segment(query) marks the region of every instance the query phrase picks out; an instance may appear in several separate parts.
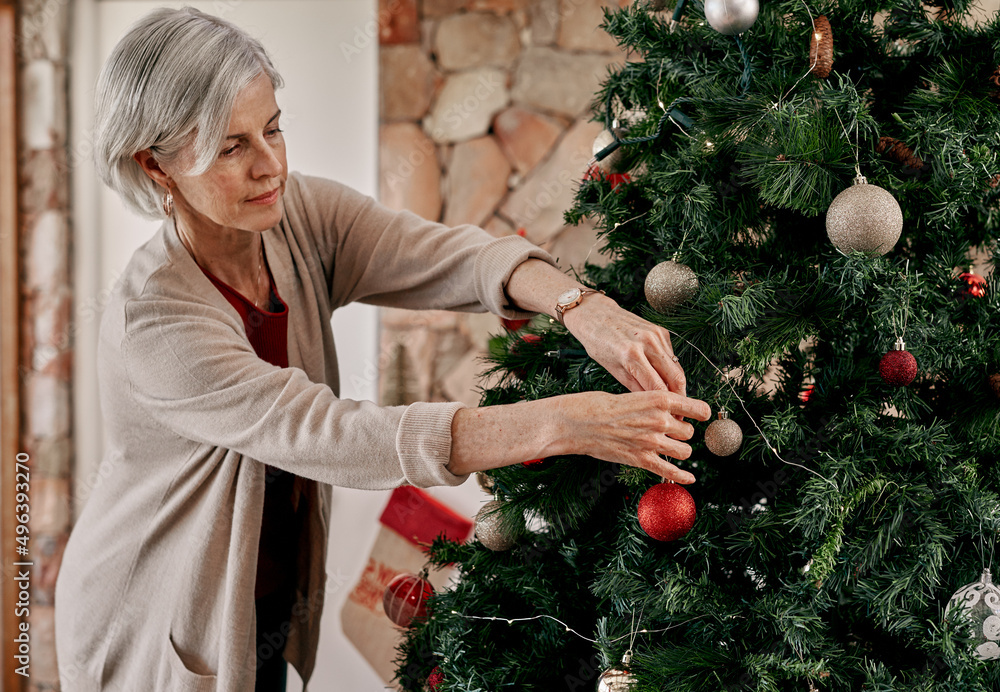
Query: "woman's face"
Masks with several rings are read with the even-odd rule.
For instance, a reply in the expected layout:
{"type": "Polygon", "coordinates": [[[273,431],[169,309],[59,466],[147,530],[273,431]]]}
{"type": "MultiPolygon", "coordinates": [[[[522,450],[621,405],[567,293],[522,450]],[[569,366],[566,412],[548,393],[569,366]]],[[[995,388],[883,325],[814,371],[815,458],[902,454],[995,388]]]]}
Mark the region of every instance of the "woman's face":
{"type": "MultiPolygon", "coordinates": [[[[270,79],[262,73],[238,94],[233,107],[226,138],[214,164],[204,173],[194,176],[163,169],[172,177],[174,202],[177,212],[190,231],[201,232],[221,228],[257,232],[261,232],[273,227],[280,221],[283,210],[283,196],[287,173],[285,145],[279,122],[280,113],[270,79]]],[[[178,169],[190,163],[182,158],[178,169]]]]}

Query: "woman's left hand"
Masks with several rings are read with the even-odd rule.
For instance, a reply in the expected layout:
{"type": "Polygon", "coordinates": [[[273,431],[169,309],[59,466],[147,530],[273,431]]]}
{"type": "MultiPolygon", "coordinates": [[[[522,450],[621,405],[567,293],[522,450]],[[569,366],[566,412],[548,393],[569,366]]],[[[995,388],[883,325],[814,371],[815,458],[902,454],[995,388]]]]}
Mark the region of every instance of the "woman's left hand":
{"type": "Polygon", "coordinates": [[[633,392],[664,389],[686,396],[686,381],[684,372],[673,351],[669,332],[620,307],[614,300],[601,294],[588,294],[580,304],[565,312],[564,325],[582,344],[591,358],[606,368],[616,379],[633,392]]]}

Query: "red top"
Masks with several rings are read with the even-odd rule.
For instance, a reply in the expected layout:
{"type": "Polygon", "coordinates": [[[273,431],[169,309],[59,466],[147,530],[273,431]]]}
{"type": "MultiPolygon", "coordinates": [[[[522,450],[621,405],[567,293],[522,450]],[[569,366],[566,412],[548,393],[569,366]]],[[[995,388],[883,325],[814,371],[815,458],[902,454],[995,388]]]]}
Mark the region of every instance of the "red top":
{"type": "MultiPolygon", "coordinates": [[[[292,500],[295,476],[272,466],[266,466],[264,507],[259,545],[255,591],[256,599],[291,585],[295,574],[297,540],[290,539],[297,534],[298,522],[292,500]]],[[[288,367],[287,334],[288,308],[277,292],[268,270],[270,289],[269,311],[262,311],[237,291],[203,268],[203,272],[241,316],[248,338],[258,357],[277,367],[288,367]]]]}

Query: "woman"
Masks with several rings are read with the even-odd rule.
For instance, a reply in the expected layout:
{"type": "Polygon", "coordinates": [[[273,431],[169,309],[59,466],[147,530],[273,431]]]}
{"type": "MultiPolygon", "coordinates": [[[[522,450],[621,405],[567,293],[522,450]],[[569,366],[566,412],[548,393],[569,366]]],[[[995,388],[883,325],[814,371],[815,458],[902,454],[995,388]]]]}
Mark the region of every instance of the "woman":
{"type": "Polygon", "coordinates": [[[275,90],[282,83],[261,45],[227,22],[191,9],[161,10],[142,19],[122,38],[103,70],[97,89],[96,161],[100,176],[136,212],[165,220],[157,234],[134,254],[105,311],[100,334],[99,376],[112,474],[92,494],[69,540],[57,587],[57,646],[63,690],[284,690],[285,659],[308,681],[314,665],[324,588],[330,485],[382,489],[408,482],[417,486],[460,484],[470,473],[549,455],[582,454],[643,468],[685,484],[695,479],[659,456],[687,458],[693,427],[682,418],[708,419],[708,405],[684,396],[684,377],[664,330],[646,323],[598,292],[583,293],[538,248],[515,236],[497,239],[470,225],[451,229],[391,210],[335,182],[288,173],[275,90]],[[512,405],[471,409],[451,402],[387,407],[337,398],[337,364],[330,322],[332,310],[355,300],[396,307],[483,310],[514,319],[539,311],[559,316],[596,361],[608,368],[632,393],[589,392],[512,405]],[[257,657],[282,641],[283,656],[257,657]]]}

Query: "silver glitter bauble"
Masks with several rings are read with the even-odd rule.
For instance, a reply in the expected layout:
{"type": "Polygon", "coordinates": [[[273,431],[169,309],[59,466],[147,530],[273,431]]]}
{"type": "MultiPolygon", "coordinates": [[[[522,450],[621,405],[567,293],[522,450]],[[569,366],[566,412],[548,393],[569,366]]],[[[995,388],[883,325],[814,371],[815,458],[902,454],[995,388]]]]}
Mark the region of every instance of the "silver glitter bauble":
{"type": "Polygon", "coordinates": [[[506,551],[516,544],[516,533],[500,512],[501,501],[493,500],[486,503],[477,513],[475,519],[475,535],[483,545],[495,552],[506,551]]]}
{"type": "Polygon", "coordinates": [[[979,581],[967,585],[958,590],[950,599],[944,614],[947,620],[950,612],[957,609],[963,611],[958,617],[968,625],[968,633],[975,647],[975,656],[981,660],[993,660],[1000,659],[1000,589],[992,583],[990,571],[987,567],[983,572],[979,581]]]}
{"type": "Polygon", "coordinates": [[[635,683],[635,679],[629,672],[618,669],[609,669],[601,674],[598,680],[597,692],[629,692],[635,683]]]}
{"type": "MultiPolygon", "coordinates": [[[[626,162],[623,147],[620,146],[604,158],[596,162],[598,167],[606,174],[620,174],[628,172],[629,168],[626,162]]],[[[615,141],[615,136],[610,130],[604,129],[598,134],[593,143],[592,149],[592,153],[595,157],[600,152],[615,141]]]]}
{"type": "Polygon", "coordinates": [[[706,430],[704,439],[708,449],[717,456],[724,457],[732,455],[740,448],[743,438],[743,433],[738,423],[730,418],[728,412],[720,411],[718,419],[712,422],[706,430]]]}
{"type": "Polygon", "coordinates": [[[834,198],[826,214],[826,230],[831,241],[844,255],[856,251],[874,255],[882,255],[891,250],[899,238],[902,230],[903,218],[899,204],[889,192],[878,186],[868,184],[864,176],[857,176],[852,187],[844,190],[834,198]]]}
{"type": "Polygon", "coordinates": [[[724,35],[736,35],[742,33],[751,27],[757,18],[759,10],[759,0],[705,0],[704,9],[706,20],[715,30],[724,35]]]}
{"type": "Polygon", "coordinates": [[[664,313],[690,299],[697,293],[698,287],[697,275],[687,265],[671,260],[657,264],[652,268],[646,278],[644,286],[645,296],[651,307],[658,312],[664,313]]]}

